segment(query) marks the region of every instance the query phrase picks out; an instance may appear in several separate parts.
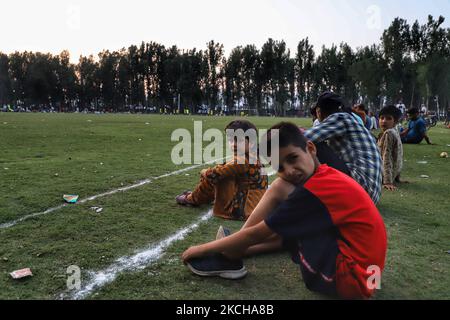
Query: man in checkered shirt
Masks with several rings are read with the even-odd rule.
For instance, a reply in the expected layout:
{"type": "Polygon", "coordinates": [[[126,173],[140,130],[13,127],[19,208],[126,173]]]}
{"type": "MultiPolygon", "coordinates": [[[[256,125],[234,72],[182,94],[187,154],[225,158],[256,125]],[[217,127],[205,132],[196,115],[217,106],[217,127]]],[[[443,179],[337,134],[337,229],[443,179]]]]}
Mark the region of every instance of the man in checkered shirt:
{"type": "Polygon", "coordinates": [[[335,154],[333,157],[342,162],[344,169],[336,168],[348,174],[362,186],[370,196],[375,204],[379,201],[382,183],[382,160],[375,139],[367,129],[359,123],[354,114],[342,111],[343,102],[340,96],[331,92],[324,92],[319,97],[317,103],[317,116],[321,123],[317,126],[310,129],[305,132],[305,136],[317,145],[322,145],[318,151],[318,158],[323,164],[328,162],[321,159],[320,150],[326,141],[329,147],[335,154]]]}

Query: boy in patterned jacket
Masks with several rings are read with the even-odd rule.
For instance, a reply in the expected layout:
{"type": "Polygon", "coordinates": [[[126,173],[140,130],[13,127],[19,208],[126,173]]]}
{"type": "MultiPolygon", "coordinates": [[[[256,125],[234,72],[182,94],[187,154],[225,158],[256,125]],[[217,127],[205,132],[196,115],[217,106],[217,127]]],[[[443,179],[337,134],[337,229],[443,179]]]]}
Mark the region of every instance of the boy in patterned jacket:
{"type": "Polygon", "coordinates": [[[400,110],[392,104],[381,109],[379,116],[379,124],[382,131],[378,138],[378,145],[381,154],[383,166],[383,187],[388,190],[393,191],[397,189],[393,182],[400,182],[400,173],[402,169],[403,155],[403,151],[401,139],[399,134],[395,127],[398,123],[401,116],[400,110]]]}
{"type": "MultiPolygon", "coordinates": [[[[192,206],[214,203],[213,208],[213,214],[221,218],[237,220],[246,220],[250,215],[267,189],[268,183],[267,175],[263,174],[261,164],[257,156],[252,157],[250,154],[254,148],[250,144],[248,137],[245,137],[245,158],[239,157],[238,150],[238,140],[234,138],[230,143],[231,148],[233,151],[233,158],[228,162],[201,171],[200,181],[193,191],[187,191],[176,197],[176,202],[181,205],[192,206]],[[257,161],[250,161],[255,158],[257,161]]],[[[247,120],[236,120],[229,123],[225,129],[228,133],[231,129],[235,132],[240,129],[244,132],[253,129],[256,137],[256,126],[247,120]]]]}

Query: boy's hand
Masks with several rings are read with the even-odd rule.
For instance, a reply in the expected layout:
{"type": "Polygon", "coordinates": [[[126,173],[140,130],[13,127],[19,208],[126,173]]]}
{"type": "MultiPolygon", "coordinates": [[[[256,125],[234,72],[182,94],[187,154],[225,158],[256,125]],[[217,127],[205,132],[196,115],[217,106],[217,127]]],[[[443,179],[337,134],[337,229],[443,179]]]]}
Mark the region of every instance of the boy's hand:
{"type": "Polygon", "coordinates": [[[202,248],[201,250],[201,246],[192,246],[183,252],[182,256],[182,260],[185,265],[187,261],[191,259],[196,257],[200,257],[204,254],[202,248]]]}
{"type": "Polygon", "coordinates": [[[384,184],[383,187],[388,190],[390,191],[394,191],[398,188],[394,185],[392,184],[384,184]]]}

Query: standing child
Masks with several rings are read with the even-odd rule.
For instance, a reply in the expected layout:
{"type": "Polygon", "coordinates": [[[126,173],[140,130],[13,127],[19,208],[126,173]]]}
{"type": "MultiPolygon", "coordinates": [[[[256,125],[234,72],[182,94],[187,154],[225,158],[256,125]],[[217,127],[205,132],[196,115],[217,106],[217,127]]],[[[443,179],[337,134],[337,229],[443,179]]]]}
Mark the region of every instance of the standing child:
{"type": "Polygon", "coordinates": [[[396,127],[401,117],[401,111],[392,104],[381,109],[379,116],[379,124],[382,131],[378,138],[378,146],[379,146],[383,163],[383,186],[388,190],[392,191],[396,189],[394,182],[400,182],[400,173],[402,169],[403,157],[403,151],[401,139],[396,127]]]}
{"type": "Polygon", "coordinates": [[[378,128],[378,120],[373,112],[369,112],[369,116],[371,119],[372,125],[370,129],[371,130],[377,130],[378,128]]]}
{"type": "MultiPolygon", "coordinates": [[[[261,163],[256,155],[251,154],[255,146],[251,146],[248,137],[245,137],[245,158],[243,159],[238,157],[238,145],[239,140],[235,139],[229,142],[234,155],[232,159],[225,164],[221,164],[214,167],[202,170],[201,175],[200,182],[193,191],[187,191],[176,197],[177,203],[181,205],[193,206],[197,206],[214,202],[213,209],[213,215],[227,219],[242,220],[246,220],[252,212],[267,189],[268,183],[267,175],[263,175],[261,163]],[[256,163],[251,163],[250,159],[257,159],[256,163]]],[[[251,122],[244,120],[236,120],[231,122],[226,126],[225,130],[242,131],[254,130],[254,135],[256,138],[256,127],[251,122]]]]}
{"type": "Polygon", "coordinates": [[[359,184],[347,175],[324,164],[319,163],[315,146],[311,141],[307,141],[296,125],[291,123],[281,123],[272,127],[267,136],[268,146],[277,134],[279,145],[279,160],[278,177],[264,195],[245,225],[240,231],[215,241],[189,248],[183,253],[182,258],[193,273],[203,276],[218,276],[230,279],[237,279],[245,276],[246,270],[241,259],[245,255],[264,252],[283,246],[290,251],[292,260],[299,265],[303,280],[309,290],[350,299],[370,298],[380,283],[371,282],[373,274],[379,281],[384,267],[387,245],[387,238],[384,222],[375,205],[369,196],[359,184]]]}

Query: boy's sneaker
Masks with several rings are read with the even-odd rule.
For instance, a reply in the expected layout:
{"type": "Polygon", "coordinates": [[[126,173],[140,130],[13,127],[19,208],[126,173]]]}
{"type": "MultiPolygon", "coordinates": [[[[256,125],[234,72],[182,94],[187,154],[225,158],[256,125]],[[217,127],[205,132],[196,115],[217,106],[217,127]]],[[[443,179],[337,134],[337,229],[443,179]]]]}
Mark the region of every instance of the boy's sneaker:
{"type": "Polygon", "coordinates": [[[231,233],[231,231],[227,228],[222,227],[224,226],[220,226],[217,232],[216,236],[216,240],[218,240],[230,235],[231,233]]]}
{"type": "Polygon", "coordinates": [[[199,258],[195,258],[191,259],[186,263],[189,269],[195,274],[202,276],[218,276],[222,278],[229,279],[240,279],[244,277],[248,273],[244,265],[242,260],[232,260],[219,253],[211,255],[199,258]]]}

